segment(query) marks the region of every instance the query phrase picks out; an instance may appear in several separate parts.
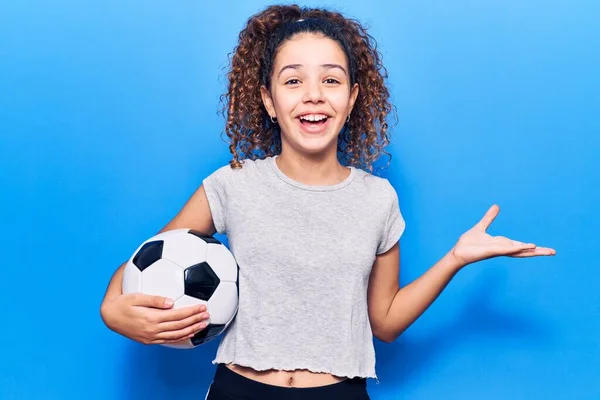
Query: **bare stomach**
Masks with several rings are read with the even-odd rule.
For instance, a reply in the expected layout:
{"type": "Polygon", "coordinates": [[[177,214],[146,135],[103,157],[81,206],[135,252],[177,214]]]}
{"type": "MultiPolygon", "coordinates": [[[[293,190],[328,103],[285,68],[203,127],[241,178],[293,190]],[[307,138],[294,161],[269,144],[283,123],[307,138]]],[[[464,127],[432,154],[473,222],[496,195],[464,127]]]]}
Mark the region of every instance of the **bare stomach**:
{"type": "Polygon", "coordinates": [[[305,388],[303,387],[315,387],[328,385],[340,382],[346,380],[346,377],[340,377],[325,373],[317,373],[306,370],[300,370],[289,371],[277,370],[257,371],[251,368],[233,364],[226,364],[227,368],[247,378],[263,383],[276,386],[305,388]]]}

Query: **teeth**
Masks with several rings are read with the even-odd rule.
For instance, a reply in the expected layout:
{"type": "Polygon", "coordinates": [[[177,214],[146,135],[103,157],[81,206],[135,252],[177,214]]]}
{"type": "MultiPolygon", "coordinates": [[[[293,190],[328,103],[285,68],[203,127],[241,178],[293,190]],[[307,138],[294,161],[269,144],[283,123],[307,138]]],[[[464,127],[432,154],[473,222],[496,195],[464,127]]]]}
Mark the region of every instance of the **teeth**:
{"type": "Polygon", "coordinates": [[[300,119],[304,120],[313,121],[319,121],[323,120],[327,118],[327,116],[323,114],[308,114],[300,117],[300,119]]]}

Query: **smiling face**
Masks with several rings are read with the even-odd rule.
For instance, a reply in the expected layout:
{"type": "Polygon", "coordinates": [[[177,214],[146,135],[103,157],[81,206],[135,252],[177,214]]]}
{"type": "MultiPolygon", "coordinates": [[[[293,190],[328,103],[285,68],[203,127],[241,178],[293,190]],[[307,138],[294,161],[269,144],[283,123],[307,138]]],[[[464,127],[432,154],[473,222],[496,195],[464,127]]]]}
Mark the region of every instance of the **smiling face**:
{"type": "Polygon", "coordinates": [[[332,152],[337,152],[337,137],[350,113],[358,95],[358,85],[351,86],[347,59],[342,49],[336,41],[322,35],[308,33],[299,35],[285,42],[278,51],[273,64],[270,92],[264,85],[261,90],[263,102],[270,116],[276,119],[281,129],[282,151],[289,148],[296,152],[309,155],[332,152]]]}

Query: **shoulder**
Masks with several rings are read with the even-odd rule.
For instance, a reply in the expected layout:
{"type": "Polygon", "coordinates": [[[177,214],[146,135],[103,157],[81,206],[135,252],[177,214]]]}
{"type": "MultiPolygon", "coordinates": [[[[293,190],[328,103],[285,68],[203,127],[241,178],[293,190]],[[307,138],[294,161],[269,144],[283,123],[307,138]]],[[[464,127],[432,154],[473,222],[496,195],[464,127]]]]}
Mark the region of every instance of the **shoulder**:
{"type": "Polygon", "coordinates": [[[384,177],[374,175],[361,169],[357,169],[357,175],[356,180],[364,189],[367,195],[372,196],[377,203],[386,203],[393,202],[397,197],[396,190],[388,179],[384,177]]]}
{"type": "Polygon", "coordinates": [[[219,167],[210,174],[206,179],[209,181],[217,181],[231,183],[248,181],[260,176],[269,167],[266,159],[258,159],[254,160],[250,159],[241,159],[239,167],[235,167],[228,163],[219,167]]]}

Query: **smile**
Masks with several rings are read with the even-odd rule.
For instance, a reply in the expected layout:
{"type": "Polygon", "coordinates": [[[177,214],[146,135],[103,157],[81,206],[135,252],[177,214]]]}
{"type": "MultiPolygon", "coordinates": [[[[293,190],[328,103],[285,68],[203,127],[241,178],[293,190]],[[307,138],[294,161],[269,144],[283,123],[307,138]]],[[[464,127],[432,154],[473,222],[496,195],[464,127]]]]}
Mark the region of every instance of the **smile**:
{"type": "Polygon", "coordinates": [[[324,114],[306,114],[300,116],[295,119],[303,131],[307,133],[314,134],[324,133],[327,127],[330,117],[324,114]]]}

